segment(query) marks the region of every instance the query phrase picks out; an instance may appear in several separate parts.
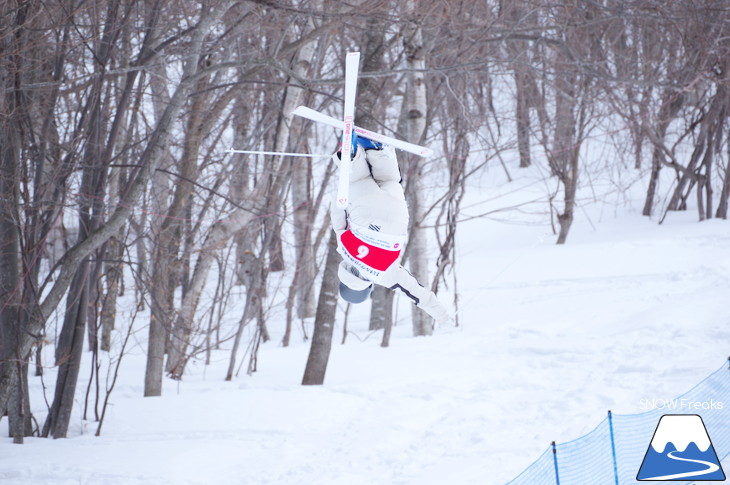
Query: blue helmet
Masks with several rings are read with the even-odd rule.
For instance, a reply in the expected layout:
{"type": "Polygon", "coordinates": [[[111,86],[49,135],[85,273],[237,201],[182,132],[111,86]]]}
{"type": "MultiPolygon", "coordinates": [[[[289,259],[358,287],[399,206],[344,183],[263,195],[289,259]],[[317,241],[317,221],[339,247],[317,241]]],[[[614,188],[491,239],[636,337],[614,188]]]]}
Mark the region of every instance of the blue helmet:
{"type": "Polygon", "coordinates": [[[362,290],[355,290],[348,287],[344,283],[340,282],[339,287],[339,291],[342,298],[346,301],[350,303],[356,304],[364,302],[370,295],[372,291],[372,284],[366,288],[362,290]]]}

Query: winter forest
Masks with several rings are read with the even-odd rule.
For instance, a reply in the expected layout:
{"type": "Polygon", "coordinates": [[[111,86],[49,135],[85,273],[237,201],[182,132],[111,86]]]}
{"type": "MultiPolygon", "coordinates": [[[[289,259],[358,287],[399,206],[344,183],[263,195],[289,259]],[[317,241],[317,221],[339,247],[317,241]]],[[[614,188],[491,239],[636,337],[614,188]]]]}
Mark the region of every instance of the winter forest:
{"type": "MultiPolygon", "coordinates": [[[[540,225],[540,247],[570,247],[585,204],[631,202],[629,212],[656,228],[680,211],[688,216],[688,228],[727,218],[730,193],[730,5],[724,0],[352,0],[259,0],[36,1],[4,0],[0,6],[0,412],[12,442],[21,444],[30,437],[78,437],[77,420],[82,418],[88,433],[104,436],[103,426],[119,381],[141,398],[171,394],[190,377],[205,372],[209,382],[245,381],[273,364],[258,359],[263,348],[305,348],[278,371],[299,384],[323,384],[332,347],[358,345],[348,325],[391,356],[400,352],[390,343],[396,329],[413,341],[435,346],[440,329],[416,306],[401,305],[392,292],[377,286],[370,300],[354,308],[337,299],[337,247],[328,216],[338,168],[329,159],[231,153],[230,149],[328,155],[339,149],[339,130],[290,115],[300,104],[342,119],[345,53],[361,51],[355,124],[435,150],[429,159],[397,152],[411,219],[403,264],[454,311],[446,334],[466,325],[463,271],[475,271],[459,249],[459,240],[492,236],[477,229],[465,237],[464,228],[495,220],[540,225]],[[483,188],[498,179],[505,194],[517,193],[529,173],[528,196],[500,198],[483,188]]],[[[729,231],[723,221],[716,233],[729,231]]]]}

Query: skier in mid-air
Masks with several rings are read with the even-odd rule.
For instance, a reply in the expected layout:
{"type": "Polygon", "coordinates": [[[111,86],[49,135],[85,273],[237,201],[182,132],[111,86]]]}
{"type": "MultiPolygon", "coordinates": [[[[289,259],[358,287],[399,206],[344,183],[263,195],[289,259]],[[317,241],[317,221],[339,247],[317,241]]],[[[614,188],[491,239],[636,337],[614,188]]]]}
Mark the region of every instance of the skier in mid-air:
{"type": "MultiPolygon", "coordinates": [[[[421,285],[413,275],[400,265],[400,259],[408,229],[409,214],[401,181],[401,175],[394,149],[365,138],[354,137],[352,146],[357,147],[351,163],[349,186],[349,201],[346,208],[341,210],[334,200],[331,211],[332,226],[337,235],[338,251],[343,258],[338,268],[339,292],[343,299],[351,303],[361,303],[369,297],[374,283],[401,292],[428,314],[440,325],[450,320],[450,314],[438,300],[435,294],[421,285]]],[[[340,152],[332,156],[335,163],[340,164],[340,152]]]]}

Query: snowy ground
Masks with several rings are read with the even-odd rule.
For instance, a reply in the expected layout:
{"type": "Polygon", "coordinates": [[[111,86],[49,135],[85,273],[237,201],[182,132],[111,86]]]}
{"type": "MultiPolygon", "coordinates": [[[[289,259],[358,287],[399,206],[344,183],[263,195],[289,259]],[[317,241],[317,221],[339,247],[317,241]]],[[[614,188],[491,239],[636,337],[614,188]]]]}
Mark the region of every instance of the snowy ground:
{"type": "MultiPolygon", "coordinates": [[[[379,347],[381,335],[366,332],[366,312],[353,312],[347,344],[339,345],[341,327],[337,330],[325,386],[304,388],[300,384],[309,345],[297,338],[289,349],[270,342],[260,351],[259,372],[223,383],[228,353],[216,352],[211,367],[196,363],[183,383],[166,382],[163,398],[141,398],[144,366],[144,332],[123,365],[122,380],[114,391],[101,437],[94,437],[95,424],[76,417],[68,440],[29,439],[23,447],[0,438],[0,483],[5,484],[471,484],[501,484],[514,477],[552,442],[574,439],[595,427],[609,409],[622,414],[641,412],[641,399],[672,399],[718,368],[730,352],[730,250],[730,223],[723,221],[696,222],[695,213],[673,214],[661,226],[628,210],[610,210],[594,205],[576,221],[567,246],[556,246],[546,224],[515,224],[479,218],[460,225],[460,328],[439,328],[433,337],[414,339],[404,321],[396,327],[390,349],[379,347]]],[[[474,201],[530,184],[529,177],[498,188],[486,186],[469,197],[474,201]]],[[[33,377],[33,405],[40,418],[45,417],[40,381],[33,377]]],[[[7,420],[0,422],[0,436],[7,436],[7,420]]],[[[399,302],[401,320],[409,309],[399,302]]],[[[55,376],[50,370],[45,379],[51,384],[55,376]]],[[[476,214],[487,206],[470,209],[476,214]]]]}

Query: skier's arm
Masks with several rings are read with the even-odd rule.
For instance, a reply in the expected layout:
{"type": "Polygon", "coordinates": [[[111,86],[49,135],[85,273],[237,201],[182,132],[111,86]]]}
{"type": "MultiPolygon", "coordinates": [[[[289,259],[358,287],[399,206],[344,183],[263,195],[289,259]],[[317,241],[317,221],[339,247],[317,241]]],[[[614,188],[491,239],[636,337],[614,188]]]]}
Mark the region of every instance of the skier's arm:
{"type": "MultiPolygon", "coordinates": [[[[370,177],[370,173],[368,167],[365,156],[365,150],[358,146],[355,154],[352,159],[350,171],[350,184],[356,183],[370,177]]],[[[332,226],[335,232],[339,233],[346,230],[348,225],[348,214],[344,209],[340,208],[337,199],[337,193],[334,193],[330,211],[332,226]]],[[[338,165],[342,162],[338,151],[332,157],[333,162],[338,165]]]]}
{"type": "MultiPolygon", "coordinates": [[[[331,205],[330,214],[331,221],[333,230],[339,235],[339,234],[347,229],[347,215],[346,211],[338,206],[337,201],[333,200],[331,205]]],[[[336,199],[336,193],[334,198],[336,199]]]]}
{"type": "MultiPolygon", "coordinates": [[[[339,235],[339,234],[347,229],[347,213],[344,208],[339,207],[337,200],[337,193],[334,191],[331,203],[330,214],[331,222],[333,230],[339,235]]],[[[339,152],[332,155],[333,162],[338,165],[341,163],[339,152]]]]}
{"type": "Polygon", "coordinates": [[[451,316],[447,310],[438,300],[435,294],[421,285],[415,277],[401,265],[397,264],[388,269],[382,276],[378,283],[395,291],[400,291],[406,296],[415,304],[436,320],[437,324],[443,324],[449,320],[451,316]]]}

